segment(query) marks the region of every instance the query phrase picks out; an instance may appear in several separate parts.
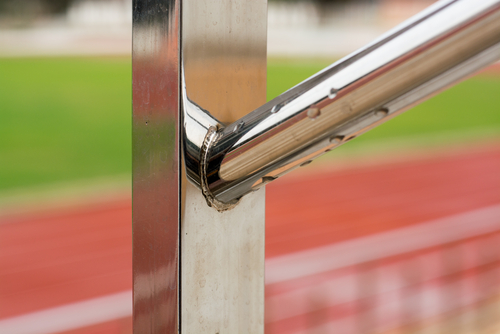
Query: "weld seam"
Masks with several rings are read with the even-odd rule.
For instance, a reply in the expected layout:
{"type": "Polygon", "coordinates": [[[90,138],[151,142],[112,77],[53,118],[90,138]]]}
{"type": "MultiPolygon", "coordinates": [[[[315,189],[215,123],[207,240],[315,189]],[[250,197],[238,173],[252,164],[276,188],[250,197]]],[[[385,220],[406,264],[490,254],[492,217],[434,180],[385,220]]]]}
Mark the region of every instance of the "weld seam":
{"type": "Polygon", "coordinates": [[[216,127],[210,126],[202,144],[200,155],[200,181],[202,192],[207,202],[208,206],[214,207],[217,211],[221,212],[229,210],[233,208],[238,202],[230,203],[225,203],[217,200],[209,188],[207,176],[207,171],[209,156],[210,149],[215,145],[218,140],[220,135],[218,133],[216,127]]]}

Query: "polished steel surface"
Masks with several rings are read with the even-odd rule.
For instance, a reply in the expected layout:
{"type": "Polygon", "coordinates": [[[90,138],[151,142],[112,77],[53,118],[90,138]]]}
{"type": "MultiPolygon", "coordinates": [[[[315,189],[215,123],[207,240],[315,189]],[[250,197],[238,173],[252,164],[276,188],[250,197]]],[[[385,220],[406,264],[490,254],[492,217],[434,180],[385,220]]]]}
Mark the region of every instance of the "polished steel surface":
{"type": "Polygon", "coordinates": [[[133,147],[133,326],[135,334],[154,333],[178,333],[178,301],[179,279],[178,274],[179,248],[179,204],[180,150],[179,140],[180,136],[179,97],[180,75],[179,56],[180,0],[134,0],[133,5],[133,127],[132,131],[133,147]]]}
{"type": "Polygon", "coordinates": [[[133,61],[133,235],[134,333],[262,333],[264,329],[264,185],[389,119],[484,66],[500,58],[500,0],[442,0],[364,48],[334,64],[266,104],[266,0],[134,0],[133,61]]]}
{"type": "Polygon", "coordinates": [[[149,1],[135,0],[134,5],[133,55],[133,231],[134,333],[215,333],[219,332],[262,333],[264,326],[264,234],[265,193],[263,189],[246,198],[233,210],[222,213],[207,206],[206,198],[186,178],[199,182],[199,151],[210,127],[220,128],[254,109],[265,102],[266,90],[266,75],[267,1],[231,1],[157,0],[149,1]],[[211,116],[205,109],[215,110],[211,116]]]}
{"type": "MultiPolygon", "coordinates": [[[[240,119],[225,127],[221,124],[213,124],[212,130],[206,129],[205,141],[191,146],[200,151],[198,166],[198,183],[208,200],[225,203],[233,203],[244,195],[256,190],[274,179],[382,123],[435,93],[500,58],[498,46],[500,42],[500,0],[445,0],[435,4],[364,48],[339,61],[240,119]]],[[[218,109],[207,105],[206,110],[213,114],[218,109]]]]}
{"type": "Polygon", "coordinates": [[[181,333],[264,333],[264,267],[265,245],[265,194],[263,189],[243,198],[236,208],[221,213],[207,205],[199,189],[187,183],[185,191],[187,201],[183,212],[181,244],[181,333]]]}
{"type": "Polygon", "coordinates": [[[200,107],[211,112],[216,119],[225,124],[233,122],[265,103],[265,96],[260,95],[266,91],[266,64],[267,36],[267,0],[242,1],[238,0],[210,0],[196,1],[188,0],[183,2],[183,53],[184,71],[188,98],[195,102],[200,107]]]}
{"type": "Polygon", "coordinates": [[[266,98],[266,72],[267,2],[262,0],[253,1],[241,0],[185,0],[182,4],[182,50],[181,93],[183,134],[182,138],[183,158],[186,174],[181,179],[182,198],[181,202],[180,265],[181,282],[180,305],[180,330],[184,333],[264,333],[264,271],[265,195],[264,188],[241,200],[237,206],[228,211],[220,212],[231,207],[215,201],[188,182],[187,178],[200,187],[200,154],[210,128],[217,129],[243,116],[264,103],[266,98]]]}

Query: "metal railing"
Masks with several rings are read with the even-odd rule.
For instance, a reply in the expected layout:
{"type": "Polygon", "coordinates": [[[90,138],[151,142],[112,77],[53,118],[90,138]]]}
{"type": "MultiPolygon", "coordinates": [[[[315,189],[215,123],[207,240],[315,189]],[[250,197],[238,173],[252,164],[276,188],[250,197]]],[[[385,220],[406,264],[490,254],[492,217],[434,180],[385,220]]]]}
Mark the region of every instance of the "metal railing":
{"type": "Polygon", "coordinates": [[[210,117],[208,112],[196,107],[184,96],[186,136],[185,143],[190,179],[201,188],[209,201],[221,210],[229,208],[240,198],[273,180],[377,126],[500,58],[500,2],[496,0],[446,0],[437,3],[387,33],[375,41],[332,65],[226,127],[210,117]]]}
{"type": "MultiPolygon", "coordinates": [[[[264,308],[265,184],[378,125],[479,69],[500,58],[500,0],[445,0],[437,3],[359,51],[343,59],[265,104],[266,35],[266,1],[228,0],[133,0],[133,237],[134,333],[262,333],[264,329],[264,308]]],[[[405,268],[422,257],[436,258],[450,255],[454,260],[448,263],[462,263],[461,252],[453,243],[367,259],[332,269],[332,275],[341,277],[345,270],[353,295],[324,306],[318,301],[318,314],[308,313],[312,324],[324,309],[335,309],[334,318],[346,313],[354,325],[345,325],[353,333],[373,333],[372,323],[379,323],[378,301],[393,289],[401,306],[396,315],[390,312],[383,313],[384,330],[398,323],[410,332],[420,328],[424,320],[414,312],[427,311],[424,291],[436,281],[445,281],[444,287],[453,287],[456,279],[467,280],[471,271],[488,273],[497,259],[480,261],[462,270],[445,267],[427,276],[405,268]],[[388,280],[376,278],[388,268],[401,272],[388,280]],[[380,282],[389,284],[380,291],[380,282]]],[[[483,296],[486,282],[464,307],[489,304],[483,296]]],[[[462,313],[459,309],[437,311],[436,315],[462,313]]],[[[267,328],[273,332],[277,323],[271,320],[267,328]]],[[[268,308],[269,320],[273,319],[273,308],[268,308]]],[[[454,290],[445,288],[438,295],[454,290]]],[[[479,280],[489,275],[477,274],[479,280]]]]}

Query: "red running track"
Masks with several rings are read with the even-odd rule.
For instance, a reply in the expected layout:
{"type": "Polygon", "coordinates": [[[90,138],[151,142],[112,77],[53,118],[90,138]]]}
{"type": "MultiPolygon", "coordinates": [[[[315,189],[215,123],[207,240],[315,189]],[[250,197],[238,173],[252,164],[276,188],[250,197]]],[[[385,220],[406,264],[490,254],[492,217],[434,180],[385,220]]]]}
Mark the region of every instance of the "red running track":
{"type": "MultiPolygon", "coordinates": [[[[484,149],[422,157],[389,163],[354,164],[347,168],[330,169],[325,166],[312,167],[274,182],[267,187],[266,257],[269,258],[374,234],[500,203],[500,145],[496,144],[484,149]]],[[[21,214],[0,217],[0,320],[131,289],[131,199],[126,199],[57,210],[52,212],[21,214]]],[[[75,330],[70,333],[131,333],[131,319],[126,318],[75,330]]]]}

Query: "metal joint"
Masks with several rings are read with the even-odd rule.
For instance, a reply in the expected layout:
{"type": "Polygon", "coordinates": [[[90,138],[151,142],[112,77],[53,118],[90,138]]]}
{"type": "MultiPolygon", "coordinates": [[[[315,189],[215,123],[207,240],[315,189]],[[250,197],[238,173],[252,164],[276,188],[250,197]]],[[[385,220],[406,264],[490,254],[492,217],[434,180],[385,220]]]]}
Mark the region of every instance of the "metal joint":
{"type": "Polygon", "coordinates": [[[217,200],[210,190],[207,178],[207,169],[210,151],[211,149],[217,142],[219,135],[217,131],[217,128],[212,126],[208,130],[207,134],[202,145],[200,152],[200,173],[201,189],[206,200],[208,205],[215,208],[217,211],[221,212],[229,210],[235,206],[238,202],[238,199],[235,199],[228,203],[224,203],[217,200]]]}
{"type": "MultiPolygon", "coordinates": [[[[185,113],[185,117],[212,119],[208,123],[199,122],[189,129],[190,122],[185,124],[187,161],[194,155],[199,157],[199,163],[187,164],[189,179],[201,189],[208,203],[220,211],[234,207],[241,197],[256,190],[275,179],[379,125],[500,58],[500,0],[446,0],[440,1],[413,17],[367,46],[340,60],[247,115],[225,127],[218,121],[210,117],[210,113],[198,107],[185,113]],[[205,133],[193,142],[194,133],[201,130],[205,133]],[[189,152],[194,146],[198,152],[189,152]],[[216,133],[209,126],[219,129],[216,133]]],[[[190,101],[184,95],[185,107],[190,101]]]]}

